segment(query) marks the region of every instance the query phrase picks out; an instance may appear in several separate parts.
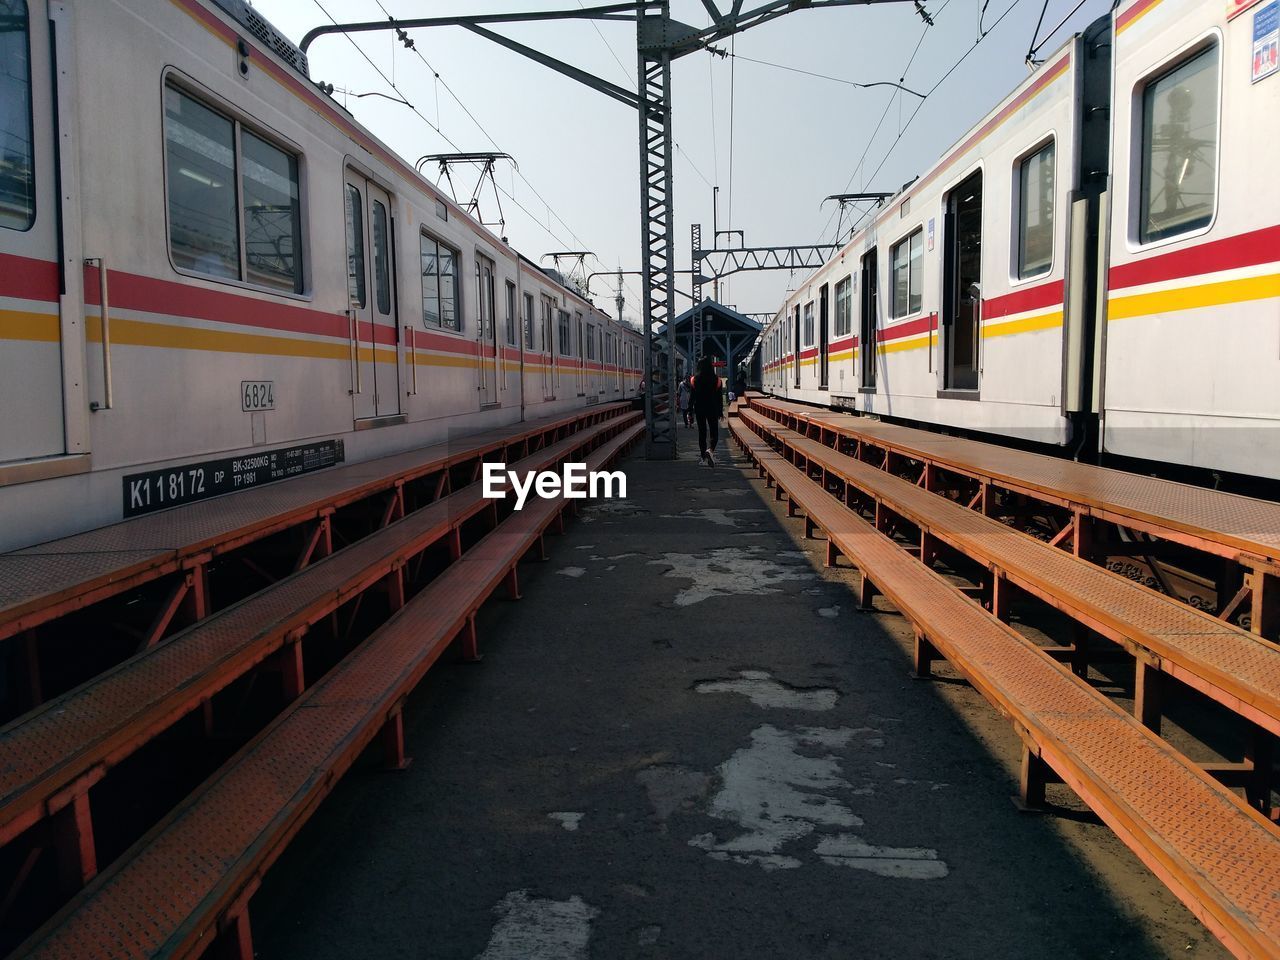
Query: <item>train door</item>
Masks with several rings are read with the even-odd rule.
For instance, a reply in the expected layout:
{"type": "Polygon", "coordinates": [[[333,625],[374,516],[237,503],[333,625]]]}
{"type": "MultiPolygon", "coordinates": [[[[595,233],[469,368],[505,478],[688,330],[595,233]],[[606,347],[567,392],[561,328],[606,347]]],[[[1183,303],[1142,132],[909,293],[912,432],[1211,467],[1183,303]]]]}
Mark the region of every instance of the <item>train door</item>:
{"type": "Polygon", "coordinates": [[[400,413],[398,345],[395,296],[392,266],[390,202],[387,192],[348,168],[346,179],[346,219],[349,307],[354,348],[353,393],[355,417],[359,419],[394,415],[400,413]]]}
{"type": "Polygon", "coordinates": [[[878,338],[878,274],[877,251],[874,247],[862,258],[861,309],[859,336],[860,389],[872,391],[876,389],[877,348],[878,338]]]}
{"type": "MultiPolygon", "coordinates": [[[[0,0],[0,165],[0,408],[8,414],[0,419],[0,462],[59,455],[68,451],[64,430],[64,393],[56,170],[54,149],[54,116],[48,15],[43,0],[0,0]]],[[[98,283],[97,269],[85,272],[89,283],[98,283]]]]}
{"type": "Polygon", "coordinates": [[[829,380],[828,348],[829,336],[829,287],[826,283],[820,287],[819,310],[819,354],[818,358],[819,372],[819,389],[827,389],[829,380]]]}
{"type": "Polygon", "coordinates": [[[577,396],[584,396],[586,392],[585,379],[585,345],[587,341],[584,335],[583,319],[581,314],[575,312],[575,319],[577,354],[577,396]]]}
{"type": "Polygon", "coordinates": [[[555,350],[553,336],[553,315],[554,307],[552,301],[544,297],[542,301],[542,345],[545,355],[542,370],[544,400],[554,400],[554,390],[553,373],[555,350]]]}
{"type": "Polygon", "coordinates": [[[797,304],[794,311],[794,351],[793,356],[795,365],[794,374],[794,384],[797,389],[801,384],[801,306],[797,304]]]}
{"type": "Polygon", "coordinates": [[[479,387],[482,405],[498,404],[498,389],[497,372],[498,356],[494,298],[495,290],[495,270],[493,261],[477,253],[475,264],[477,287],[477,324],[479,387]]]}
{"type": "Polygon", "coordinates": [[[979,385],[979,345],[981,313],[982,172],[978,170],[948,194],[945,221],[944,286],[942,321],[944,346],[943,387],[949,390],[977,390],[979,385]]]}

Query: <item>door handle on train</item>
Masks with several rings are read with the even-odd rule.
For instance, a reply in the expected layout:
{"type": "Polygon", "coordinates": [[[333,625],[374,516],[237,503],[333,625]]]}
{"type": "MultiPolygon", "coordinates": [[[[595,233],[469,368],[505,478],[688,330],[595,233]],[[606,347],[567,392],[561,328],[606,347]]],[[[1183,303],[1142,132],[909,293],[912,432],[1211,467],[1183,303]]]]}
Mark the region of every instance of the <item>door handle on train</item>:
{"type": "Polygon", "coordinates": [[[100,319],[102,346],[103,374],[103,403],[90,402],[90,410],[94,412],[113,409],[113,389],[109,309],[108,272],[105,259],[97,257],[83,260],[86,265],[93,264],[97,266],[99,278],[100,319]]]}
{"type": "Polygon", "coordinates": [[[362,394],[362,379],[359,354],[358,329],[359,317],[355,309],[348,309],[347,313],[350,321],[350,335],[351,357],[354,374],[354,386],[353,395],[362,394]]]}
{"type": "Polygon", "coordinates": [[[418,390],[417,379],[416,348],[416,343],[415,334],[413,328],[410,324],[404,324],[404,331],[405,337],[409,345],[410,353],[409,361],[411,368],[411,374],[412,390],[410,395],[417,395],[418,390]]]}

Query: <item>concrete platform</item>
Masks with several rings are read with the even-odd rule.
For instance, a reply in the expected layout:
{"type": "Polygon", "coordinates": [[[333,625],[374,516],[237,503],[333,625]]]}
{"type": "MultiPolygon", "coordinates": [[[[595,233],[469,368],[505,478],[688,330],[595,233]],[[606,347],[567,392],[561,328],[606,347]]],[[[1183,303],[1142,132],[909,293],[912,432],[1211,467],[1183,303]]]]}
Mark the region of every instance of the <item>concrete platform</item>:
{"type": "Polygon", "coordinates": [[[402,773],[358,772],[346,779],[268,877],[252,913],[261,958],[522,958],[1221,957],[1221,949],[1160,883],[1062,787],[1050,788],[1058,815],[1031,818],[1013,809],[1018,759],[1014,735],[977,694],[960,682],[908,680],[910,632],[894,613],[857,614],[850,570],[822,570],[822,542],[809,540],[722,451],[721,467],[628,461],[629,498],[592,504],[551,547],[551,561],[522,569],[524,600],[491,605],[482,620],[483,663],[437,667],[416,695],[407,736],[415,763],[402,773]]]}

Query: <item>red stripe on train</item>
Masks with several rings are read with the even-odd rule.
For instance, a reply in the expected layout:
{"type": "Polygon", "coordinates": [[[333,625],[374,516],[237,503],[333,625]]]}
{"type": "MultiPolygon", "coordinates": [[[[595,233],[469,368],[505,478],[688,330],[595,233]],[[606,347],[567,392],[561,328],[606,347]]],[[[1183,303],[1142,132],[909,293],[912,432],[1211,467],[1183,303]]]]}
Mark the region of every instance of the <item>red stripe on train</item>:
{"type": "Polygon", "coordinates": [[[1052,281],[1035,286],[1015,291],[1006,295],[984,300],[982,314],[984,319],[998,319],[1014,314],[1053,307],[1061,306],[1063,302],[1064,281],[1052,281]]]}
{"type": "MultiPolygon", "coordinates": [[[[345,315],[196,286],[191,283],[181,283],[110,270],[109,275],[111,307],[307,334],[341,337],[350,337],[349,322],[345,315]]],[[[85,299],[87,305],[99,305],[97,276],[91,269],[86,271],[85,299]]]]}
{"type": "Polygon", "coordinates": [[[58,302],[60,294],[60,281],[58,263],[8,254],[0,254],[0,296],[50,302],[58,302]]]}
{"type": "Polygon", "coordinates": [[[1139,261],[1114,267],[1109,271],[1109,285],[1112,290],[1263,264],[1280,260],[1280,224],[1247,233],[1201,244],[1167,253],[1151,256],[1139,261]]]}

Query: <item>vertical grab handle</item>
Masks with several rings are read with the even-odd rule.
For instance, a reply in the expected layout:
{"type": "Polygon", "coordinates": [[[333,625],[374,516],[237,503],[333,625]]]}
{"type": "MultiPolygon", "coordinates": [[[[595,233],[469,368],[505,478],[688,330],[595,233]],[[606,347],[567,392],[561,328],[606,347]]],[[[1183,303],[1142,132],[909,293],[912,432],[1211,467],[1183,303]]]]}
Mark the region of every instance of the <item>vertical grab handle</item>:
{"type": "Polygon", "coordinates": [[[354,389],[353,393],[357,395],[362,394],[362,378],[359,354],[358,327],[359,319],[356,309],[348,309],[347,313],[350,321],[350,345],[351,359],[354,372],[354,389]]]}
{"type": "Polygon", "coordinates": [[[409,324],[404,324],[404,330],[405,338],[409,344],[410,350],[411,379],[412,387],[411,395],[417,395],[418,390],[417,377],[416,348],[416,342],[413,327],[409,324]]]}
{"type": "Polygon", "coordinates": [[[99,279],[100,319],[102,346],[103,378],[103,403],[90,402],[90,411],[110,410],[113,406],[113,387],[111,349],[108,276],[105,258],[85,258],[85,265],[93,264],[97,267],[99,279]]]}

